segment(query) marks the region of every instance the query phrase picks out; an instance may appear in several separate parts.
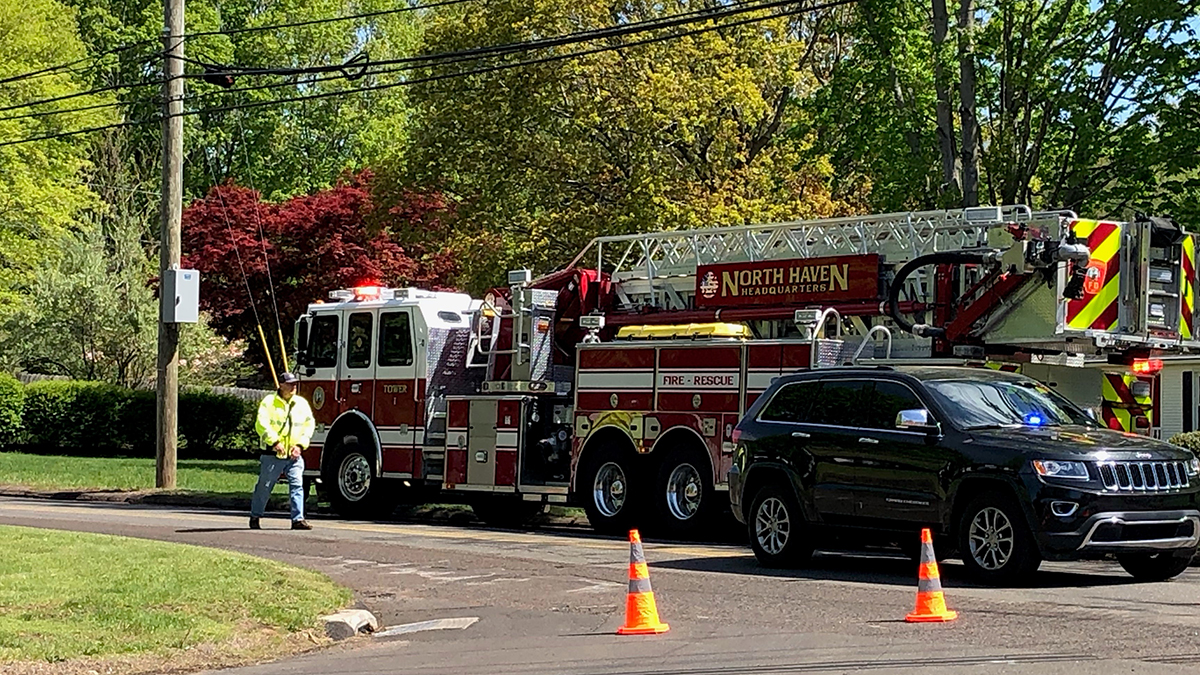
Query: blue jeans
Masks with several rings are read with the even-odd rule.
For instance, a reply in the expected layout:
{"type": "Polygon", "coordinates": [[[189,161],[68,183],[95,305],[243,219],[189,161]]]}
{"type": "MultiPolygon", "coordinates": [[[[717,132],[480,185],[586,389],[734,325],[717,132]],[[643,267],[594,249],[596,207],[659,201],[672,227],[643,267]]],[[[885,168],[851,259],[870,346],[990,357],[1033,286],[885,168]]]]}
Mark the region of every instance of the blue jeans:
{"type": "Polygon", "coordinates": [[[294,460],[289,458],[279,459],[272,455],[261,455],[260,460],[260,475],[253,493],[251,508],[251,517],[260,518],[265,511],[269,496],[282,472],[286,472],[289,488],[291,516],[292,521],[304,520],[304,493],[303,480],[304,462],[302,457],[294,460]]]}

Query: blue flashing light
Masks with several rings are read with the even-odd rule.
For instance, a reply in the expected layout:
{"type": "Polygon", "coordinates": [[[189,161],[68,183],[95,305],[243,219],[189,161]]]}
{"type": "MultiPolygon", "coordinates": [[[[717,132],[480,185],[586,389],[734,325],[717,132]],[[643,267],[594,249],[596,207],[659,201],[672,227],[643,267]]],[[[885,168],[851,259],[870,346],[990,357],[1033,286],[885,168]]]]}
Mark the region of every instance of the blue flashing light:
{"type": "Polygon", "coordinates": [[[1027,425],[1032,426],[1040,426],[1044,424],[1046,420],[1039,414],[1035,413],[1031,413],[1026,415],[1024,420],[1027,425]]]}

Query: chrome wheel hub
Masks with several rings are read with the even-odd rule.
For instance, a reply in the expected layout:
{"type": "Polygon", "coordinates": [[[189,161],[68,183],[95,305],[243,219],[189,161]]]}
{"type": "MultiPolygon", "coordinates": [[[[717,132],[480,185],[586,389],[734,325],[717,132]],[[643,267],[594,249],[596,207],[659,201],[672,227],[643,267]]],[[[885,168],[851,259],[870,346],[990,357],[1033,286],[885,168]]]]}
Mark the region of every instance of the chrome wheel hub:
{"type": "Polygon", "coordinates": [[[676,466],[668,478],[666,490],[666,504],[672,517],[678,520],[688,520],[699,511],[703,494],[703,484],[698,470],[688,462],[676,466]]]}
{"type": "Polygon", "coordinates": [[[622,468],[616,462],[607,462],[598,469],[593,484],[593,503],[600,514],[606,517],[614,517],[620,512],[624,505],[626,498],[626,480],[622,468]]]}
{"type": "Polygon", "coordinates": [[[372,475],[369,461],[362,454],[354,453],[344,458],[340,466],[338,474],[338,486],[342,497],[348,501],[356,502],[361,500],[370,492],[372,475]]]}
{"type": "Polygon", "coordinates": [[[970,554],[975,562],[984,569],[994,571],[1003,568],[1011,559],[1015,545],[1015,533],[1012,523],[1000,509],[989,507],[978,512],[971,522],[968,535],[970,554]]]}
{"type": "Polygon", "coordinates": [[[784,550],[789,540],[791,528],[786,506],[779,498],[771,497],[762,502],[757,511],[755,519],[755,528],[756,538],[761,548],[770,555],[778,555],[784,550]]]}

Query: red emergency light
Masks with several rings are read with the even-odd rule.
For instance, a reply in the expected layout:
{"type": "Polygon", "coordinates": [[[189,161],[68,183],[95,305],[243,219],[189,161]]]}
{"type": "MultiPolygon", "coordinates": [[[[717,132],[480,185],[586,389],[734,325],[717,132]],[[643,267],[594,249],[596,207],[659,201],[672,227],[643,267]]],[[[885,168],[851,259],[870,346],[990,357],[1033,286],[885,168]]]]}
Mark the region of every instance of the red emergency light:
{"type": "Polygon", "coordinates": [[[1135,359],[1132,364],[1132,369],[1135,374],[1142,375],[1154,374],[1160,372],[1163,367],[1163,361],[1160,359],[1147,358],[1149,359],[1135,359]]]}

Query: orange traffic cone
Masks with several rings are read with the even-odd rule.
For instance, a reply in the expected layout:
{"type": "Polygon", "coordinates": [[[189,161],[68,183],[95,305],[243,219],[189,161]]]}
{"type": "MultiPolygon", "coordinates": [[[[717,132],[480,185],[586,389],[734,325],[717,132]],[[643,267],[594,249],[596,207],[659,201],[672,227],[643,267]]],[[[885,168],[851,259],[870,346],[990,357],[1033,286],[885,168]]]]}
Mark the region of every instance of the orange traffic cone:
{"type": "Polygon", "coordinates": [[[940,575],[933,547],[930,528],[923,528],[921,534],[922,545],[918,587],[915,610],[905,617],[907,622],[947,622],[957,619],[957,612],[947,609],[940,581],[940,575]]]}
{"type": "Polygon", "coordinates": [[[667,632],[670,626],[660,622],[652,589],[639,532],[635,529],[630,531],[629,537],[631,549],[625,625],[616,630],[621,635],[659,634],[667,632]]]}

